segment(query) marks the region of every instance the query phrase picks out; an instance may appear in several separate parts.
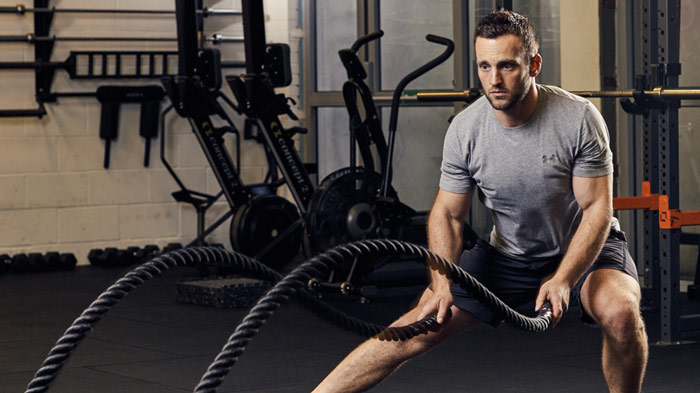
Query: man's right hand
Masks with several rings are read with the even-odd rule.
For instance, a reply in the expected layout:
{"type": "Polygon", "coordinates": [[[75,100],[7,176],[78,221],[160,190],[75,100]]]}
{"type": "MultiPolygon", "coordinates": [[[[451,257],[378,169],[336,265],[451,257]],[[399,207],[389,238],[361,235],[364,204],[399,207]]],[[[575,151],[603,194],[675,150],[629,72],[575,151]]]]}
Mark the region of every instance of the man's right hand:
{"type": "Polygon", "coordinates": [[[437,322],[442,325],[447,320],[452,313],[447,313],[453,303],[453,297],[449,285],[445,286],[432,285],[434,289],[432,296],[425,302],[417,319],[417,320],[421,320],[434,312],[436,314],[437,322]]]}

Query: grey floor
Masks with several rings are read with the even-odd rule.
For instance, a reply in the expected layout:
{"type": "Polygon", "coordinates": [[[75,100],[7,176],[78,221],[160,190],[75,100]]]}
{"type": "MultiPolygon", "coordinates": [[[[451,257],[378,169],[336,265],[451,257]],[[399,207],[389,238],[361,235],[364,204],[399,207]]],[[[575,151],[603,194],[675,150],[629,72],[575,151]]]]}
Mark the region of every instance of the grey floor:
{"type": "MultiPolygon", "coordinates": [[[[49,391],[54,392],[135,392],[168,393],[191,391],[247,310],[225,310],[176,303],[175,283],[198,273],[184,267],[141,285],[109,311],[73,354],[49,391]]],[[[585,327],[576,321],[576,310],[572,309],[556,329],[540,334],[524,333],[507,326],[496,328],[478,327],[407,364],[372,392],[607,392],[599,362],[600,338],[598,330],[585,327]]],[[[76,317],[125,270],[82,267],[70,272],[38,273],[25,275],[7,274],[0,277],[0,392],[22,392],[55,342],[76,317]]],[[[308,392],[362,339],[328,324],[292,301],[275,313],[251,342],[218,391],[259,393],[308,392]]],[[[700,392],[700,343],[674,346],[652,346],[644,392],[700,392]]],[[[333,302],[348,312],[375,322],[386,322],[408,307],[411,300],[404,298],[391,298],[363,304],[342,300],[333,302]]],[[[652,342],[655,334],[657,319],[646,315],[652,342]]],[[[698,334],[685,336],[687,340],[700,340],[698,334]]]]}

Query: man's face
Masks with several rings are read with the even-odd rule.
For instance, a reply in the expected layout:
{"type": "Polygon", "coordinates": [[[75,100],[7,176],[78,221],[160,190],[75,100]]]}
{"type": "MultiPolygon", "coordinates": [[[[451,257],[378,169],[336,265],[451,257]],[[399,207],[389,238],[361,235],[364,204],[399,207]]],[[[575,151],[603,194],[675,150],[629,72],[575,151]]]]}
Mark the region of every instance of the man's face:
{"type": "Polygon", "coordinates": [[[521,101],[527,94],[531,86],[530,65],[524,53],[522,41],[516,35],[507,34],[493,39],[478,37],[475,43],[475,50],[479,77],[486,96],[494,109],[499,110],[509,110],[521,101]]]}

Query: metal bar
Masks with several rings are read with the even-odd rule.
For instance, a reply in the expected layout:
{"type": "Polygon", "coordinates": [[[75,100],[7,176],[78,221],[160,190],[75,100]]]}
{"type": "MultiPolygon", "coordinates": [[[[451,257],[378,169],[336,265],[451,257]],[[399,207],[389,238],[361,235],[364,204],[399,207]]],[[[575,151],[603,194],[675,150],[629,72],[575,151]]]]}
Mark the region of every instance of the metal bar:
{"type": "Polygon", "coordinates": [[[214,44],[227,43],[229,43],[234,42],[232,43],[244,42],[244,37],[242,36],[229,36],[218,34],[214,34],[210,36],[205,38],[205,41],[210,42],[214,44]]]}
{"type": "MultiPolygon", "coordinates": [[[[50,91],[55,73],[55,69],[49,69],[44,68],[35,70],[35,95],[37,102],[41,103],[46,101],[44,96],[50,91]]],[[[34,25],[34,29],[31,36],[49,36],[54,15],[50,13],[48,14],[33,14],[34,25]]],[[[34,60],[41,62],[48,62],[51,58],[54,46],[54,41],[38,42],[34,45],[34,60]]],[[[48,7],[49,0],[33,0],[34,7],[48,7]]]]}
{"type": "Polygon", "coordinates": [[[680,212],[681,220],[680,226],[689,226],[700,225],[700,211],[687,211],[685,212],[680,212]]]}
{"type": "MultiPolygon", "coordinates": [[[[312,104],[310,97],[316,94],[317,86],[317,27],[316,0],[301,0],[302,13],[305,15],[301,18],[303,25],[302,27],[304,32],[300,50],[302,53],[300,70],[301,78],[300,82],[302,90],[300,103],[303,107],[304,113],[304,117],[301,124],[309,130],[304,147],[304,158],[313,162],[318,162],[318,147],[319,131],[317,121],[317,107],[312,104]]],[[[315,183],[318,183],[319,173],[313,175],[315,183]]],[[[341,96],[337,92],[336,96],[341,96]]]]}
{"type": "Polygon", "coordinates": [[[176,9],[177,13],[176,17],[178,42],[178,51],[180,55],[178,57],[178,75],[182,76],[193,77],[196,71],[199,47],[197,40],[198,34],[195,11],[197,7],[193,1],[185,0],[178,0],[176,3],[176,9]]]}
{"type": "Polygon", "coordinates": [[[76,98],[91,97],[96,97],[96,92],[57,92],[51,94],[55,96],[56,97],[76,98]]]}
{"type": "MultiPolygon", "coordinates": [[[[661,343],[679,343],[681,333],[680,312],[680,227],[670,229],[660,229],[659,234],[661,301],[661,343]]],[[[659,111],[658,155],[659,193],[668,196],[669,209],[679,209],[679,161],[678,106],[671,103],[665,111],[659,111]]],[[[663,74],[665,81],[656,81],[660,85],[678,88],[678,75],[672,72],[668,67],[660,68],[662,65],[678,63],[679,59],[680,33],[680,0],[660,0],[658,4],[658,55],[659,67],[655,67],[659,75],[663,74]]],[[[682,93],[674,97],[680,98],[682,93]]]]}
{"type": "Polygon", "coordinates": [[[222,68],[245,68],[245,62],[243,61],[222,61],[221,64],[222,68]]]}
{"type": "MultiPolygon", "coordinates": [[[[657,311],[660,305],[659,256],[659,218],[658,211],[645,211],[643,215],[643,224],[644,232],[643,241],[644,247],[642,272],[645,286],[648,290],[644,299],[645,306],[657,311]]],[[[642,35],[640,42],[641,46],[641,70],[643,79],[639,79],[640,85],[635,88],[647,88],[649,83],[653,83],[651,65],[658,63],[658,20],[656,16],[658,12],[657,0],[643,0],[641,5],[642,35]]],[[[652,189],[658,190],[658,110],[651,110],[649,114],[642,119],[643,153],[642,180],[649,182],[652,189]]]]}
{"type": "Polygon", "coordinates": [[[195,239],[188,243],[186,247],[196,246],[201,244],[201,243],[207,236],[213,232],[222,224],[227,220],[235,214],[234,210],[229,208],[229,211],[220,217],[216,222],[212,224],[206,229],[201,232],[195,239]]]}
{"type": "MultiPolygon", "coordinates": [[[[65,42],[69,42],[73,41],[78,42],[146,42],[173,42],[177,41],[177,37],[74,37],[66,36],[62,37],[58,36],[39,36],[32,34],[24,35],[6,35],[0,36],[0,42],[15,42],[38,43],[61,41],[65,42]]],[[[226,36],[218,34],[214,34],[205,38],[206,41],[214,44],[227,43],[233,43],[244,42],[243,36],[226,36]]]]}
{"type": "MultiPolygon", "coordinates": [[[[625,71],[626,87],[634,87],[637,59],[637,24],[635,16],[636,5],[630,1],[624,1],[624,11],[625,41],[626,43],[624,55],[619,61],[625,62],[625,71]]],[[[627,190],[627,195],[633,195],[637,187],[637,150],[638,146],[637,125],[638,119],[634,114],[626,113],[627,127],[627,177],[628,181],[627,190]]],[[[633,258],[636,262],[639,270],[639,265],[640,261],[638,256],[639,244],[639,218],[641,215],[636,212],[632,212],[628,215],[629,223],[628,243],[630,251],[633,258]]]]}
{"type": "Polygon", "coordinates": [[[47,113],[46,112],[42,105],[38,109],[10,109],[0,110],[0,118],[28,117],[36,117],[40,118],[47,113]]]}
{"type": "Polygon", "coordinates": [[[245,43],[246,70],[248,74],[261,74],[263,70],[265,58],[266,46],[263,5],[261,1],[249,0],[241,0],[243,15],[243,24],[245,43]]]}
{"type": "MultiPolygon", "coordinates": [[[[111,9],[91,9],[51,8],[27,8],[22,4],[12,7],[0,7],[0,14],[4,14],[11,13],[19,15],[23,15],[27,13],[41,14],[42,13],[86,13],[109,14],[156,14],[173,15],[177,12],[174,10],[155,10],[111,9]]],[[[202,10],[197,10],[197,13],[203,14],[205,17],[212,16],[241,15],[241,11],[234,9],[215,9],[205,8],[202,10]]]]}
{"type": "Polygon", "coordinates": [[[136,66],[135,64],[136,74],[137,76],[141,76],[142,59],[141,54],[137,54],[136,57],[136,66]]]}
{"type": "MultiPolygon", "coordinates": [[[[165,76],[169,68],[168,56],[176,56],[178,52],[174,51],[159,51],[155,52],[149,51],[138,52],[120,51],[74,51],[66,61],[62,62],[43,62],[39,61],[29,62],[0,62],[0,69],[67,69],[71,78],[80,79],[123,78],[153,78],[165,76]],[[105,74],[104,70],[99,74],[95,74],[95,64],[94,57],[99,55],[102,60],[103,67],[108,66],[107,61],[109,55],[115,56],[118,59],[116,64],[118,68],[116,74],[110,75],[105,74]],[[71,61],[80,56],[84,56],[87,60],[87,69],[80,73],[70,67],[71,61]],[[162,58],[162,73],[157,73],[154,67],[155,63],[155,56],[162,58]],[[135,72],[124,73],[124,66],[135,64],[135,72]],[[150,68],[147,71],[143,70],[144,64],[150,68]],[[131,58],[134,62],[128,62],[131,58]],[[145,60],[144,56],[149,56],[145,60]]],[[[241,61],[225,61],[221,63],[221,68],[245,68],[245,62],[241,61]]]]}
{"type": "MultiPolygon", "coordinates": [[[[342,95],[336,92],[316,92],[308,95],[307,98],[311,106],[336,107],[344,107],[345,105],[342,95]]],[[[392,99],[391,92],[380,92],[373,95],[372,98],[377,106],[387,106],[391,104],[392,99]]],[[[405,92],[401,97],[400,102],[403,104],[421,104],[420,100],[417,99],[416,95],[410,92],[405,92]]]]}
{"type": "MultiPolygon", "coordinates": [[[[471,64],[469,57],[471,43],[469,39],[469,6],[467,0],[453,0],[453,34],[455,46],[455,52],[453,66],[453,70],[455,86],[462,89],[468,89],[469,83],[471,64]]],[[[455,102],[454,107],[455,113],[462,109],[462,104],[455,102]]]]}
{"type": "Polygon", "coordinates": [[[202,13],[205,17],[212,16],[229,16],[242,15],[242,11],[241,10],[233,9],[216,9],[206,8],[206,7],[201,11],[197,11],[198,13],[202,13]]]}
{"type": "Polygon", "coordinates": [[[61,62],[0,62],[0,69],[28,69],[51,68],[61,68],[65,67],[65,63],[61,62]]]}
{"type": "MultiPolygon", "coordinates": [[[[647,90],[641,91],[631,90],[599,91],[570,91],[570,93],[576,95],[587,98],[634,98],[635,94],[639,94],[656,98],[666,102],[674,100],[700,100],[700,88],[691,87],[677,88],[672,88],[658,87],[652,90],[647,90]]],[[[465,101],[470,100],[472,94],[470,90],[460,91],[417,92],[416,96],[418,101],[426,102],[441,101],[465,101]]]]}

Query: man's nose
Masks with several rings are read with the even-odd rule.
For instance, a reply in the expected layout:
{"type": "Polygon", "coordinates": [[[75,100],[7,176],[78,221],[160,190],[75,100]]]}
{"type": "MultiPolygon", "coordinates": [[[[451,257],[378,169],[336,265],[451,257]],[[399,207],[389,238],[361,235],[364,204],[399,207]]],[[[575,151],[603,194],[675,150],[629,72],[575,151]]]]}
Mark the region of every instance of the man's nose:
{"type": "Polygon", "coordinates": [[[494,67],[490,73],[490,84],[494,86],[495,86],[499,85],[502,81],[500,74],[496,68],[494,67]]]}

